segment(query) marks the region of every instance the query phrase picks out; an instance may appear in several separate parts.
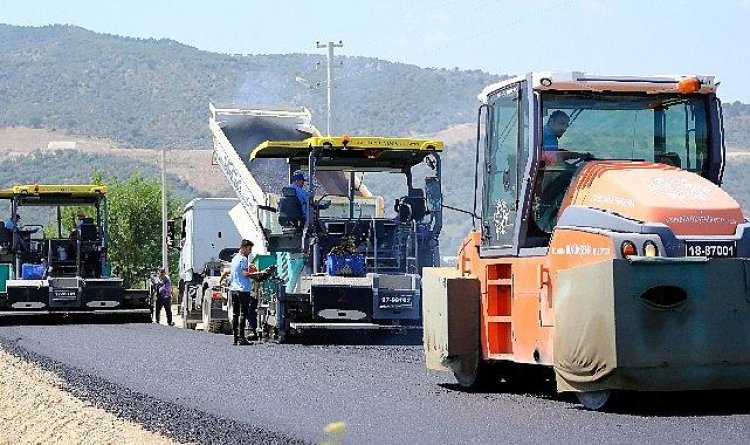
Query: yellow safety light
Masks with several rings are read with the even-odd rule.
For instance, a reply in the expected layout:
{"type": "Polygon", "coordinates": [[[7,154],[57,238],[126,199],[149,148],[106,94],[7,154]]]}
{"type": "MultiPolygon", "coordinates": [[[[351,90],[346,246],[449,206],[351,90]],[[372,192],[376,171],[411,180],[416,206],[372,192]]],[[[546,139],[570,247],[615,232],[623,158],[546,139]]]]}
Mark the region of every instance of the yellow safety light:
{"type": "Polygon", "coordinates": [[[637,249],[634,243],[628,240],[625,240],[621,245],[621,252],[623,257],[626,258],[630,256],[634,256],[637,255],[637,249]]]}

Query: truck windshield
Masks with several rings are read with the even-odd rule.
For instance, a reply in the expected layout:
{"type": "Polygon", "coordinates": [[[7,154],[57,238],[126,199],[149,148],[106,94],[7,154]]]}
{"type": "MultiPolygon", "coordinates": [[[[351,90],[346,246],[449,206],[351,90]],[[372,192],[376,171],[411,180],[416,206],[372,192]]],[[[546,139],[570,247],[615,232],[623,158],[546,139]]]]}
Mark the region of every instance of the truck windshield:
{"type": "Polygon", "coordinates": [[[545,92],[541,94],[542,114],[539,131],[541,148],[545,151],[563,150],[573,152],[589,153],[597,159],[612,159],[639,160],[669,164],[699,173],[708,168],[710,137],[706,98],[701,95],[660,95],[577,92],[545,92]]]}

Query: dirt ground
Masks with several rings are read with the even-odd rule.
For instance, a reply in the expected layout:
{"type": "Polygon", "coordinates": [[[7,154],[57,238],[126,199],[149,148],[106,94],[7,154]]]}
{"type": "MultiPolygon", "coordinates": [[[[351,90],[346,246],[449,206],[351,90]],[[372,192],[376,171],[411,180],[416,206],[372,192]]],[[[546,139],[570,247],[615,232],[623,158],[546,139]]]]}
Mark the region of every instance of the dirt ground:
{"type": "MultiPolygon", "coordinates": [[[[127,444],[173,444],[178,443],[168,438],[145,430],[136,424],[116,417],[108,412],[93,406],[74,397],[62,389],[61,381],[55,374],[12,355],[0,349],[0,445],[33,444],[127,444]]],[[[176,305],[172,305],[172,311],[176,328],[183,328],[183,323],[176,305]]],[[[166,325],[166,316],[162,311],[160,324],[166,325]]],[[[197,327],[202,330],[202,323],[197,327]]]]}
{"type": "MultiPolygon", "coordinates": [[[[160,151],[143,149],[122,149],[114,142],[104,139],[94,139],[71,135],[61,132],[52,132],[40,129],[16,128],[0,128],[0,159],[28,155],[36,150],[72,149],[85,153],[92,153],[110,156],[121,156],[156,163],[160,161],[160,151]]],[[[168,162],[168,171],[185,181],[197,190],[211,194],[229,192],[230,188],[229,184],[217,165],[212,165],[212,150],[171,150],[167,152],[168,162]]]]}
{"type": "Polygon", "coordinates": [[[172,444],[177,443],[166,437],[144,430],[138,425],[118,418],[108,412],[93,406],[73,397],[62,389],[59,378],[53,373],[41,369],[0,349],[0,426],[0,444],[163,444],[172,444]]]}

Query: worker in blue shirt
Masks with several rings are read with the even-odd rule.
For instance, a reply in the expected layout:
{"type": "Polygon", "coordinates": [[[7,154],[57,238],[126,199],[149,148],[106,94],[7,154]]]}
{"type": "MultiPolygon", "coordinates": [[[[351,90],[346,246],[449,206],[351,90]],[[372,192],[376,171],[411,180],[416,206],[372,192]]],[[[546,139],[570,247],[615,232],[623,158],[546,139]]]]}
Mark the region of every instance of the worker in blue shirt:
{"type": "Polygon", "coordinates": [[[18,222],[20,218],[20,217],[17,213],[4,221],[4,227],[8,230],[14,231],[18,226],[18,222]]]}
{"type": "Polygon", "coordinates": [[[293,174],[291,178],[291,185],[295,190],[297,198],[301,205],[302,213],[306,222],[308,217],[309,211],[309,194],[304,188],[305,179],[304,174],[302,170],[296,170],[293,174]]]}
{"type": "Polygon", "coordinates": [[[546,124],[543,128],[543,147],[544,151],[558,151],[558,141],[569,127],[570,123],[570,118],[563,110],[555,110],[550,116],[546,124]]]}
{"type": "Polygon", "coordinates": [[[234,256],[231,262],[230,271],[230,286],[229,286],[232,310],[232,325],[234,341],[234,345],[249,343],[245,335],[245,324],[249,320],[252,332],[254,336],[257,326],[257,301],[252,296],[252,283],[251,278],[255,273],[250,267],[252,260],[252,256],[251,252],[253,244],[250,240],[242,239],[239,250],[234,256]]]}
{"type": "Polygon", "coordinates": [[[28,237],[31,233],[37,232],[38,228],[28,230],[24,230],[22,234],[19,225],[20,215],[16,213],[11,217],[4,221],[4,226],[6,230],[10,231],[13,235],[14,243],[18,249],[25,253],[28,250],[26,240],[24,240],[24,237],[28,237]]]}
{"type": "Polygon", "coordinates": [[[551,165],[565,160],[565,150],[560,150],[558,140],[566,131],[570,124],[570,118],[563,110],[557,110],[552,112],[546,124],[544,125],[542,133],[542,148],[541,159],[545,165],[551,165]]]}

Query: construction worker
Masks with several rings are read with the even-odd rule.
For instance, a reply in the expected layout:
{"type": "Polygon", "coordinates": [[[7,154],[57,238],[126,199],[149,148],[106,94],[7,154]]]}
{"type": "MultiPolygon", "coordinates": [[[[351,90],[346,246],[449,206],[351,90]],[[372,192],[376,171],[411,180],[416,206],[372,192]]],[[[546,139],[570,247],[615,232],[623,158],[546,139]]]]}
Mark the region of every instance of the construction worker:
{"type": "Polygon", "coordinates": [[[563,135],[570,125],[570,118],[563,110],[557,110],[552,112],[547,122],[543,128],[543,139],[542,137],[544,151],[558,151],[558,141],[563,135]]]}
{"type": "Polygon", "coordinates": [[[291,185],[295,190],[297,198],[301,205],[302,213],[306,222],[307,220],[309,211],[309,196],[308,192],[304,188],[305,178],[303,170],[296,170],[293,174],[291,178],[291,185]]]}
{"type": "Polygon", "coordinates": [[[4,226],[6,230],[10,231],[13,235],[14,243],[20,251],[24,252],[28,252],[28,247],[25,239],[23,238],[28,238],[30,234],[37,232],[38,228],[27,230],[21,231],[19,227],[19,220],[21,219],[20,214],[16,213],[4,221],[4,226]]]}
{"type": "Polygon", "coordinates": [[[164,267],[159,268],[157,280],[155,284],[156,288],[156,298],[155,321],[158,325],[160,321],[160,315],[162,307],[164,308],[169,326],[174,326],[174,323],[172,319],[171,302],[171,282],[168,276],[164,267]]]}
{"type": "Polygon", "coordinates": [[[257,301],[252,296],[252,284],[251,277],[255,271],[250,268],[252,260],[252,256],[251,252],[253,244],[250,240],[243,239],[240,244],[239,251],[234,256],[231,262],[230,271],[230,294],[232,306],[232,325],[234,345],[245,345],[249,343],[245,335],[245,325],[249,318],[252,334],[254,337],[257,326],[257,301]]]}
{"type": "Polygon", "coordinates": [[[20,220],[20,216],[16,213],[9,218],[4,221],[4,225],[7,230],[11,230],[12,231],[16,230],[18,225],[18,221],[20,220]]]}

